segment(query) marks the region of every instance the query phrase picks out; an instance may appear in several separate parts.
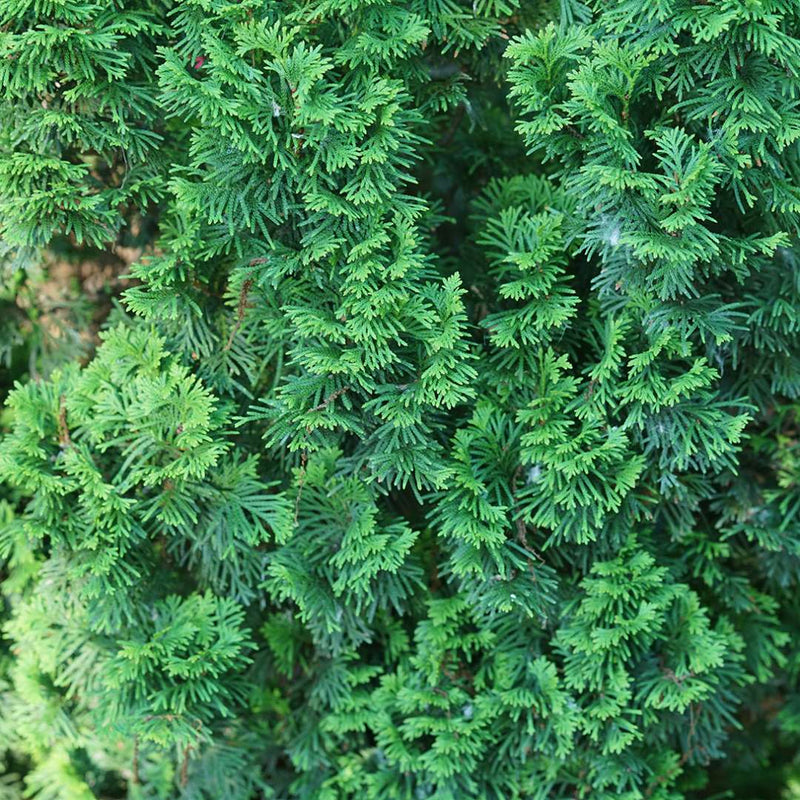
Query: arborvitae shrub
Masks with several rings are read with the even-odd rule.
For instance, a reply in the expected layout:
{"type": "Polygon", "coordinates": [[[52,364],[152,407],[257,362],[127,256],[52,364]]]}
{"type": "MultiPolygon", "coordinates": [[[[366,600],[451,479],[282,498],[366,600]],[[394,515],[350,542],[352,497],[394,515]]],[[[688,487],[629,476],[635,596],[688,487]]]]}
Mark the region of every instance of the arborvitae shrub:
{"type": "Polygon", "coordinates": [[[160,799],[587,800],[791,797],[800,726],[800,245],[800,5],[792,0],[559,0],[2,0],[0,9],[0,348],[4,373],[0,488],[0,799],[160,799]],[[104,276],[90,306],[85,285],[62,280],[89,270],[104,276]]]}

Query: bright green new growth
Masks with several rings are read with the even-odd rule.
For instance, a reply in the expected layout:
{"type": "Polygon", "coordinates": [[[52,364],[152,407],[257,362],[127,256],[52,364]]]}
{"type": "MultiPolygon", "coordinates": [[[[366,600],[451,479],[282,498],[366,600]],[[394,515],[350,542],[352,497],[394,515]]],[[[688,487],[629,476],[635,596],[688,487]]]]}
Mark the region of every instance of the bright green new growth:
{"type": "Polygon", "coordinates": [[[0,350],[4,367],[0,451],[0,800],[257,800],[485,800],[773,798],[790,786],[800,738],[798,403],[800,399],[800,7],[787,0],[524,2],[520,0],[113,0],[5,0],[0,9],[0,350]],[[64,314],[60,339],[35,300],[62,263],[102,265],[131,262],[125,292],[92,315],[64,314]]]}

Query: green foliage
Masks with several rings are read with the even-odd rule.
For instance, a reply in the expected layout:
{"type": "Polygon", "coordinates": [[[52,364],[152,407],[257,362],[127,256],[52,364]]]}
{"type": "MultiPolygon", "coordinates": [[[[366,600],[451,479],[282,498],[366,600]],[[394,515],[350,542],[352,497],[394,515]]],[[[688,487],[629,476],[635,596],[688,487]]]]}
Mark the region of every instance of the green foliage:
{"type": "Polygon", "coordinates": [[[0,800],[257,800],[464,800],[789,798],[800,744],[799,630],[800,538],[800,250],[800,8],[787,0],[524,2],[517,0],[113,0],[6,0],[0,11],[0,384],[5,406],[0,419],[0,800]],[[114,266],[113,302],[92,304],[80,281],[58,301],[45,291],[63,264],[114,266]]]}

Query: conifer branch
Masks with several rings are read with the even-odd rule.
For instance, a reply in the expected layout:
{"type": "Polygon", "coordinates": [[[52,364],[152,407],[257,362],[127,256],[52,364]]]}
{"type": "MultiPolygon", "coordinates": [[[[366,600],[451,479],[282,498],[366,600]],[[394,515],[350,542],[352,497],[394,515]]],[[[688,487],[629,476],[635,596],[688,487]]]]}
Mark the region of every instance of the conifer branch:
{"type": "Polygon", "coordinates": [[[281,0],[238,4],[116,0],[98,15],[96,2],[7,0],[0,10],[0,307],[0,400],[0,627],[9,644],[0,660],[0,771],[11,797],[42,794],[60,800],[112,790],[122,774],[132,795],[161,796],[157,762],[169,763],[176,794],[254,800],[274,786],[300,800],[368,794],[450,797],[680,797],[690,783],[713,795],[736,794],[741,772],[725,753],[741,752],[763,728],[779,730],[780,747],[764,738],[758,747],[778,775],[800,739],[793,683],[794,594],[800,585],[800,246],[800,13],[791,2],[704,4],[700,15],[685,3],[486,0],[460,4],[281,0]],[[116,304],[93,304],[94,285],[122,289],[121,268],[134,280],[116,304]]]}

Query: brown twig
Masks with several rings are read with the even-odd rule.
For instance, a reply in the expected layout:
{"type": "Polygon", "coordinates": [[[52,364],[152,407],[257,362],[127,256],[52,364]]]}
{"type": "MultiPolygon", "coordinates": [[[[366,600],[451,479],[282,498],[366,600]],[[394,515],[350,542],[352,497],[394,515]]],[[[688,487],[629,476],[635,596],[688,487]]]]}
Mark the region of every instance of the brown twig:
{"type": "Polygon", "coordinates": [[[133,785],[140,785],[139,762],[139,740],[138,736],[135,736],[133,746],[132,780],[133,785]]]}
{"type": "Polygon", "coordinates": [[[188,783],[188,771],[190,754],[192,747],[191,745],[187,745],[184,749],[183,754],[183,758],[180,773],[180,784],[181,788],[185,788],[188,783]]]}
{"type": "Polygon", "coordinates": [[[237,314],[237,320],[230,333],[227,343],[222,351],[229,351],[232,345],[235,336],[242,326],[247,305],[248,295],[253,283],[253,279],[249,278],[242,284],[240,292],[237,314]]]}
{"type": "Polygon", "coordinates": [[[62,394],[59,399],[58,427],[59,445],[63,448],[72,446],[72,443],[67,423],[66,414],[66,400],[65,395],[62,394]]]}
{"type": "Polygon", "coordinates": [[[522,464],[519,464],[512,477],[511,484],[511,489],[514,500],[515,523],[517,534],[517,538],[521,545],[527,549],[526,544],[526,530],[525,523],[522,517],[516,497],[517,484],[523,468],[522,464]]]}
{"type": "Polygon", "coordinates": [[[690,704],[689,708],[690,716],[690,721],[689,730],[687,735],[686,748],[682,754],[675,768],[667,773],[666,775],[656,776],[645,790],[645,797],[650,797],[658,786],[670,780],[676,776],[694,751],[692,740],[694,738],[697,720],[694,704],[690,704]]]}
{"type": "MultiPolygon", "coordinates": [[[[511,489],[514,500],[514,504],[515,522],[517,534],[517,540],[522,548],[540,563],[545,564],[544,560],[540,554],[527,543],[527,527],[524,521],[523,516],[516,497],[517,487],[519,478],[522,472],[523,467],[520,463],[512,476],[511,485],[511,489]]],[[[536,571],[530,558],[528,559],[528,568],[534,581],[536,581],[536,571]]]]}
{"type": "Polygon", "coordinates": [[[335,391],[321,403],[309,410],[312,412],[322,411],[342,395],[348,392],[350,388],[348,385],[335,391]]]}
{"type": "Polygon", "coordinates": [[[571,124],[567,124],[564,129],[568,134],[581,141],[585,140],[585,135],[580,132],[577,127],[571,124]]]}
{"type": "Polygon", "coordinates": [[[308,456],[308,450],[303,450],[301,457],[301,472],[298,484],[298,492],[296,498],[294,514],[294,525],[297,525],[299,517],[299,507],[306,475],[306,471],[308,456]]]}

